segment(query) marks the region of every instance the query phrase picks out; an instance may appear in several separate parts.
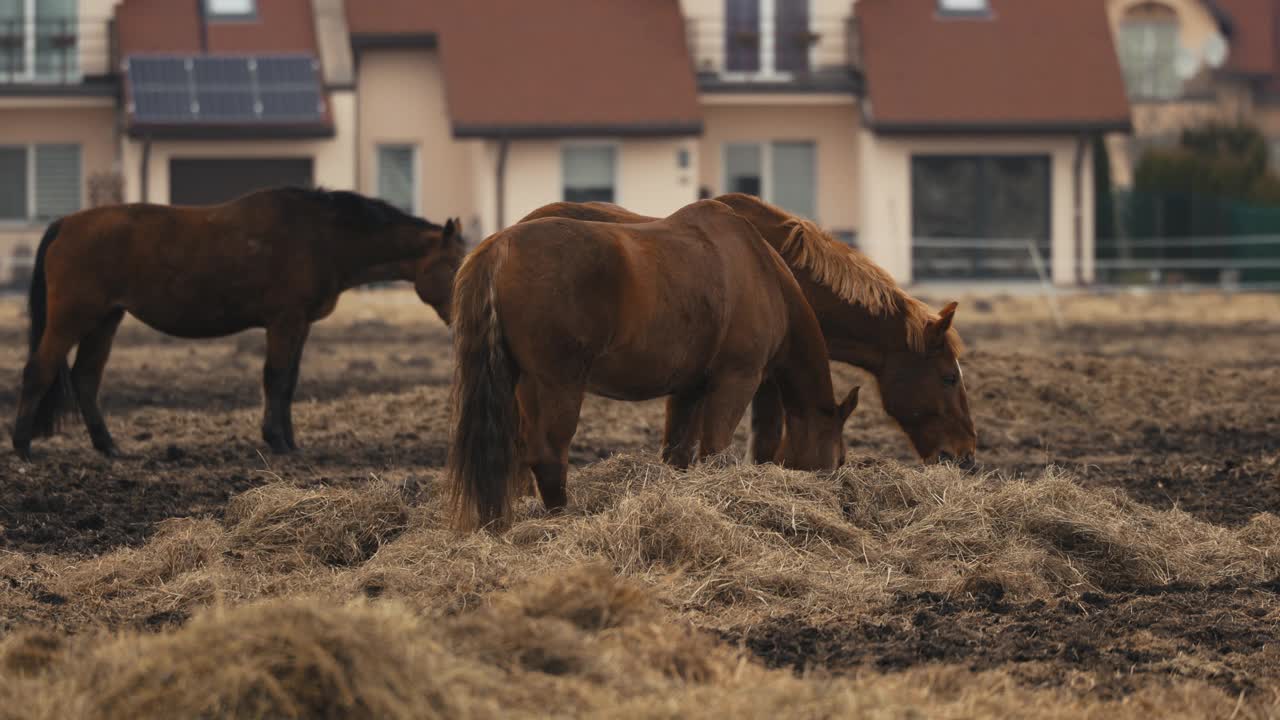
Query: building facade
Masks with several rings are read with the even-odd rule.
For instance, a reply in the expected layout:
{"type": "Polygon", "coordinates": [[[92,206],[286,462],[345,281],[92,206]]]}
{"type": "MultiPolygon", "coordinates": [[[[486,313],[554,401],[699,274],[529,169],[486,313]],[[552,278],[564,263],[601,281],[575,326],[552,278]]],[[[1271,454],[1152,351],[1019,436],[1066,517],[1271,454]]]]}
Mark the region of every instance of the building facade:
{"type": "Polygon", "coordinates": [[[21,266],[48,220],[86,206],[120,200],[188,204],[216,203],[260,187],[293,183],[357,189],[434,220],[459,216],[474,241],[557,199],[607,200],[645,214],[665,215],[695,199],[735,191],[752,193],[816,221],[869,254],[903,282],[936,278],[1033,278],[1036,254],[1060,284],[1092,279],[1092,186],[1088,145],[1095,134],[1128,131],[1129,108],[1111,35],[1104,31],[1118,10],[1075,0],[575,0],[122,0],[11,0],[0,4],[0,285],[21,266]],[[1088,62],[1059,62],[1074,53],[1088,62]]]}

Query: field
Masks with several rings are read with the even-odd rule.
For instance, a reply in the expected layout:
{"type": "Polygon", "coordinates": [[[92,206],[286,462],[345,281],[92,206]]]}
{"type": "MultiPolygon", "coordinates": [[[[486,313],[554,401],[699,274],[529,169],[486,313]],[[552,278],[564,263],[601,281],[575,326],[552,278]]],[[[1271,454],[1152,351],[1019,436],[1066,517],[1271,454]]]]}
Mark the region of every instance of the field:
{"type": "MultiPolygon", "coordinates": [[[[598,717],[1280,717],[1280,304],[1278,295],[1065,297],[1061,330],[1038,297],[963,298],[956,324],[969,345],[964,371],[979,432],[980,475],[913,463],[906,441],[882,414],[872,381],[841,365],[835,389],[863,384],[862,403],[847,431],[851,462],[835,474],[805,474],[722,461],[679,474],[656,462],[662,406],[589,399],[573,448],[569,514],[551,518],[526,501],[510,533],[460,536],[446,529],[440,469],[446,454],[451,363],[447,330],[407,291],[348,293],[335,315],[312,329],[294,414],[303,451],[287,458],[265,455],[259,436],[262,333],[198,343],[166,338],[130,320],[122,327],[104,385],[104,410],[126,458],[97,457],[78,421],[53,441],[38,442],[32,465],[0,455],[0,718],[593,716],[598,717]]],[[[11,422],[26,339],[22,303],[0,300],[0,416],[11,422]]]]}

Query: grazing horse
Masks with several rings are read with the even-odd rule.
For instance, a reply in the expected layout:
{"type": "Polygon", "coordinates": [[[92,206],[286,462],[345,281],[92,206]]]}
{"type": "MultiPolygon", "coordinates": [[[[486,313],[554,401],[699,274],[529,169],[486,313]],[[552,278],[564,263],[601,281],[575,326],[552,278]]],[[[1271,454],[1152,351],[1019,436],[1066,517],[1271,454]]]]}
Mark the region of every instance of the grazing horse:
{"type": "Polygon", "coordinates": [[[119,453],[98,407],[97,393],[116,331],[126,311],[158,331],[185,338],[216,338],[259,326],[266,329],[264,441],[278,454],[296,449],[290,409],[310,324],[331,314],[342,291],[363,283],[399,279],[413,281],[419,296],[449,322],[452,279],[466,250],[453,219],[442,227],[405,213],[384,202],[350,192],[281,188],[252,193],[222,205],[193,207],[132,204],[86,209],[50,224],[38,247],[30,291],[30,353],[23,375],[12,445],[19,456],[29,459],[32,437],[53,434],[59,414],[78,406],[95,448],[110,457],[119,453]],[[78,345],[74,366],[68,370],[67,354],[78,345]]]}
{"type": "Polygon", "coordinates": [[[662,459],[680,468],[699,458],[722,452],[765,375],[773,377],[790,430],[781,449],[789,466],[804,469],[834,469],[843,459],[842,426],[856,400],[856,393],[839,405],[834,398],[826,349],[818,324],[789,270],[753,227],[723,204],[701,200],[662,220],[632,226],[555,218],[518,224],[489,237],[463,262],[454,286],[456,378],[454,384],[454,428],[448,467],[461,528],[507,524],[512,486],[522,467],[531,467],[545,506],[555,512],[565,507],[568,452],[586,391],[630,402],[668,396],[662,459]]]}
{"type": "MultiPolygon", "coordinates": [[[[735,193],[716,198],[751,223],[789,266],[819,321],[832,359],[860,367],[876,377],[885,411],[899,424],[921,459],[927,462],[956,461],[966,469],[975,465],[976,435],[959,362],[963,344],[952,326],[957,303],[951,303],[935,316],[925,304],[904,292],[889,274],[859,252],[838,241],[810,221],[798,218],[753,196],[735,193]]],[[[776,390],[766,382],[752,404],[752,458],[760,462],[776,459],[784,431],[776,390]]],[[[558,216],[619,223],[645,223],[653,219],[608,203],[560,203],[540,207],[521,221],[558,216]]]]}

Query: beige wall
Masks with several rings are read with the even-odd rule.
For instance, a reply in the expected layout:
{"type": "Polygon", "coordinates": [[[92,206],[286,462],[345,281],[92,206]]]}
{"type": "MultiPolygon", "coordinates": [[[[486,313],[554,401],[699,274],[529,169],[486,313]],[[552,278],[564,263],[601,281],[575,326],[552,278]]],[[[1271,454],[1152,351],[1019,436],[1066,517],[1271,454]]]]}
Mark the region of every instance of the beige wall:
{"type": "Polygon", "coordinates": [[[360,59],[358,81],[359,104],[358,115],[360,191],[370,195],[377,195],[377,145],[382,144],[411,144],[418,148],[419,213],[432,221],[441,222],[448,217],[460,217],[468,226],[478,217],[472,175],[477,170],[474,157],[476,141],[458,141],[453,138],[445,100],[444,89],[438,54],[430,50],[380,50],[363,53],[360,59]]]}
{"type": "MultiPolygon", "coordinates": [[[[538,207],[563,199],[562,149],[575,143],[608,145],[615,148],[615,199],[618,204],[639,213],[657,216],[665,216],[697,199],[698,141],[693,137],[650,139],[631,138],[614,140],[580,139],[511,141],[506,162],[504,220],[508,226],[538,207]],[[688,150],[690,157],[688,169],[680,169],[676,161],[679,149],[688,150]]],[[[496,170],[498,149],[497,142],[489,141],[473,153],[476,204],[481,213],[484,234],[496,231],[496,170]]]]}
{"type": "Polygon", "coordinates": [[[109,21],[119,0],[79,0],[79,34],[78,43],[80,54],[80,67],[82,75],[101,75],[109,72],[110,56],[109,21]]]}
{"type": "Polygon", "coordinates": [[[697,199],[697,178],[699,163],[698,138],[664,138],[660,139],[629,139],[619,144],[618,186],[617,203],[640,214],[664,217],[697,199]],[[682,149],[688,152],[689,161],[685,170],[678,167],[678,153],[682,149]]]}
{"type": "MultiPolygon", "coordinates": [[[[170,195],[169,174],[169,161],[174,158],[214,158],[271,157],[311,158],[313,162],[314,182],[330,189],[353,189],[357,188],[355,139],[356,103],[354,91],[330,92],[330,105],[335,127],[335,136],[330,138],[294,140],[194,141],[153,140],[148,166],[149,185],[147,201],[168,204],[170,195]]],[[[125,182],[125,197],[128,202],[141,202],[141,164],[144,146],[141,141],[126,137],[122,141],[122,165],[125,182]]]]}
{"type": "Polygon", "coordinates": [[[859,226],[859,146],[857,141],[861,121],[855,102],[848,96],[811,96],[808,100],[788,95],[774,95],[772,101],[786,105],[763,105],[748,96],[733,101],[747,104],[724,104],[704,98],[704,135],[701,142],[700,184],[712,190],[713,196],[726,191],[722,156],[724,144],[732,142],[815,141],[817,145],[817,221],[828,228],[838,230],[856,230],[859,226]]]}
{"type": "MultiPolygon", "coordinates": [[[[912,155],[919,153],[942,154],[1045,154],[1051,157],[1051,247],[1054,283],[1062,285],[1074,284],[1075,198],[1074,168],[1078,141],[1072,137],[885,137],[864,130],[859,139],[862,157],[862,224],[859,246],[903,284],[911,282],[911,197],[910,164],[912,155]]],[[[1081,222],[1084,280],[1091,283],[1093,277],[1094,233],[1092,163],[1087,144],[1080,185],[1082,191],[1081,222]]]]}
{"type": "MultiPolygon", "coordinates": [[[[33,107],[36,99],[0,98],[0,145],[25,145],[39,143],[79,144],[81,148],[81,207],[89,206],[88,181],[95,174],[112,172],[115,162],[113,102],[109,99],[38,99],[42,107],[33,107]]],[[[24,246],[33,250],[44,228],[37,225],[0,223],[0,285],[8,284],[13,272],[10,262],[15,250],[24,246]]]]}
{"type": "MultiPolygon", "coordinates": [[[[695,59],[695,67],[704,71],[718,71],[724,66],[724,38],[725,0],[679,0],[688,23],[691,49],[695,59]]],[[[819,39],[811,51],[811,64],[814,69],[847,65],[847,22],[852,14],[853,0],[810,0],[810,26],[819,39]]]]}

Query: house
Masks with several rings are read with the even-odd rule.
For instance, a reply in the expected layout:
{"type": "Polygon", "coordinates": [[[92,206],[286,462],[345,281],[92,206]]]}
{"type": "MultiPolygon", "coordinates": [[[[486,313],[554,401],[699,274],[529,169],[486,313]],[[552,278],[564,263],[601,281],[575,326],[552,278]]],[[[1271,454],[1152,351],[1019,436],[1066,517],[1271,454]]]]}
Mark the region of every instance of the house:
{"type": "Polygon", "coordinates": [[[1270,139],[1273,167],[1280,168],[1280,0],[1107,0],[1106,6],[1124,75],[1133,117],[1132,136],[1110,136],[1107,142],[1116,184],[1131,186],[1133,168],[1144,149],[1176,144],[1182,129],[1211,122],[1248,123],[1258,126],[1270,139]]]}
{"type": "Polygon", "coordinates": [[[1034,277],[1033,247],[1060,284],[1092,279],[1091,137],[1129,129],[1129,108],[1103,5],[1069,0],[368,0],[15,0],[26,14],[7,23],[0,15],[0,48],[21,48],[0,61],[0,210],[0,259],[31,246],[48,218],[117,197],[130,201],[211,204],[266,185],[292,183],[356,189],[433,219],[459,215],[473,240],[511,223],[540,205],[562,199],[612,201],[644,214],[664,215],[696,199],[732,191],[750,192],[810,218],[863,249],[902,281],[953,277],[1034,277]]]}

